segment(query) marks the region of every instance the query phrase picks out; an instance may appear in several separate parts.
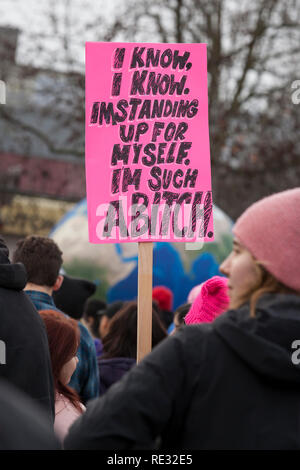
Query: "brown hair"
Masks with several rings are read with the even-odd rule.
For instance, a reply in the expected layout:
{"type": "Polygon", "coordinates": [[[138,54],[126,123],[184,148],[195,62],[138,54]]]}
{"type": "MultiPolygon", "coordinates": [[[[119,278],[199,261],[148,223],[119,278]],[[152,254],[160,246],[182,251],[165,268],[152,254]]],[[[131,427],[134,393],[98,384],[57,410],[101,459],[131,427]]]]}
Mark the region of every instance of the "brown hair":
{"type": "MultiPolygon", "coordinates": [[[[109,326],[109,331],[102,340],[104,352],[103,357],[104,358],[125,357],[136,358],[137,352],[137,302],[130,302],[113,317],[109,326]]],[[[153,347],[166,337],[167,333],[156,311],[152,309],[152,345],[153,347]]]]}
{"type": "Polygon", "coordinates": [[[43,286],[53,287],[59,274],[60,269],[63,261],[62,257],[62,253],[56,244],[52,239],[45,237],[33,236],[29,236],[18,241],[16,245],[16,249],[13,255],[13,262],[15,263],[19,262],[23,263],[26,269],[28,277],[28,282],[43,286]]]}
{"type": "MultiPolygon", "coordinates": [[[[178,307],[174,313],[174,320],[176,316],[179,325],[177,328],[178,330],[181,326],[185,325],[184,317],[185,319],[185,317],[188,313],[192,305],[191,303],[185,303],[178,307]]],[[[175,327],[176,329],[176,326],[175,327]]]]}
{"type": "Polygon", "coordinates": [[[249,301],[250,305],[250,317],[255,317],[255,312],[257,303],[260,297],[268,293],[277,293],[294,294],[298,295],[300,293],[286,286],[275,278],[274,276],[263,267],[261,263],[253,258],[253,261],[256,267],[257,272],[259,280],[253,288],[240,297],[234,305],[230,305],[230,308],[237,308],[248,301],[249,301]]]}
{"type": "Polygon", "coordinates": [[[64,364],[65,364],[76,355],[80,339],[80,332],[76,321],[54,310],[41,310],[39,313],[44,322],[47,333],[50,352],[55,389],[59,393],[65,396],[81,414],[82,413],[82,409],[80,405],[80,399],[77,393],[70,387],[64,384],[60,380],[60,373],[64,364]]]}

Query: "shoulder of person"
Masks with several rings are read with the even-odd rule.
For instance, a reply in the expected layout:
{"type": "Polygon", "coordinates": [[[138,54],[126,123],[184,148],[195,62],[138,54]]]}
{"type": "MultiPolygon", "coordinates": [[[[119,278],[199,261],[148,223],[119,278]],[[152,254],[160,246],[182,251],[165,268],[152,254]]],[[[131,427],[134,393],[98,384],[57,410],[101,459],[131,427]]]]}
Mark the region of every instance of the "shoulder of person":
{"type": "MultiPolygon", "coordinates": [[[[56,415],[60,414],[58,413],[79,415],[79,412],[70,401],[68,398],[61,394],[56,393],[55,406],[55,415],[56,415]]],[[[83,411],[85,411],[85,407],[81,402],[80,405],[83,411]]]]}
{"type": "Polygon", "coordinates": [[[145,366],[155,367],[162,363],[167,364],[177,364],[177,367],[184,367],[188,364],[198,366],[206,359],[211,340],[209,339],[216,336],[211,324],[200,324],[198,325],[186,325],[173,335],[169,336],[156,346],[150,354],[145,359],[142,363],[145,362],[145,366]]]}

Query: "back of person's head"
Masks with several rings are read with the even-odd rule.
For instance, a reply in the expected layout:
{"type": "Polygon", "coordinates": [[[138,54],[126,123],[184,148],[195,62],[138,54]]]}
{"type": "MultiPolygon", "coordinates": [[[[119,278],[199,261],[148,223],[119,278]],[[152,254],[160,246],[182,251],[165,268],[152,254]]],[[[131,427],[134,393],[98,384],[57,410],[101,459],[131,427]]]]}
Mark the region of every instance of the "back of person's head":
{"type": "Polygon", "coordinates": [[[82,317],[85,303],[89,297],[91,297],[95,293],[96,287],[95,283],[82,278],[78,278],[67,275],[63,275],[63,280],[61,285],[59,289],[53,292],[53,298],[56,306],[65,313],[78,321],[82,317]]]}
{"type": "Polygon", "coordinates": [[[161,321],[166,329],[170,326],[173,321],[173,295],[172,291],[168,288],[164,286],[157,286],[153,288],[152,295],[152,303],[156,304],[155,310],[157,311],[161,321]]]}
{"type": "Polygon", "coordinates": [[[46,237],[33,236],[29,236],[18,241],[16,245],[16,249],[13,255],[13,263],[23,263],[26,269],[28,278],[27,282],[42,286],[53,287],[58,277],[61,266],[63,261],[62,257],[62,253],[55,242],[51,239],[46,237]]]}
{"type": "MultiPolygon", "coordinates": [[[[104,353],[103,358],[123,357],[136,358],[137,354],[137,302],[129,302],[113,318],[109,326],[109,330],[107,334],[103,339],[103,345],[104,353]]],[[[166,331],[156,311],[152,310],[152,347],[154,347],[167,336],[166,331]]]]}
{"type": "Polygon", "coordinates": [[[261,296],[266,293],[275,293],[300,294],[300,247],[300,188],[295,188],[266,197],[251,205],[238,219],[233,229],[235,238],[233,251],[221,265],[220,271],[229,277],[229,292],[231,300],[230,307],[237,308],[249,300],[251,316],[255,316],[256,303],[261,296]],[[252,265],[251,282],[246,283],[246,275],[239,276],[239,289],[235,288],[233,277],[233,266],[236,266],[236,258],[246,250],[252,258],[252,265]]]}
{"type": "Polygon", "coordinates": [[[39,312],[44,322],[46,328],[48,339],[55,389],[60,393],[67,397],[75,407],[81,412],[82,410],[79,403],[79,397],[76,392],[67,385],[62,382],[61,377],[61,373],[64,365],[67,363],[76,355],[80,340],[80,332],[76,321],[54,310],[43,310],[39,312]]]}

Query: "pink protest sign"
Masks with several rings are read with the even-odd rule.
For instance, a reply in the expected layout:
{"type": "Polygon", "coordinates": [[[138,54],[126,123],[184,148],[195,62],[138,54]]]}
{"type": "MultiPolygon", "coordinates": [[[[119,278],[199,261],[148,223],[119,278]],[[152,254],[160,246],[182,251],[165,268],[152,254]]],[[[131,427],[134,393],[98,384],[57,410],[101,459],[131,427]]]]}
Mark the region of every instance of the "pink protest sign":
{"type": "Polygon", "coordinates": [[[157,241],[188,242],[213,240],[212,201],[208,117],[206,44],[101,43],[86,43],[86,167],[89,237],[91,243],[157,241]]]}

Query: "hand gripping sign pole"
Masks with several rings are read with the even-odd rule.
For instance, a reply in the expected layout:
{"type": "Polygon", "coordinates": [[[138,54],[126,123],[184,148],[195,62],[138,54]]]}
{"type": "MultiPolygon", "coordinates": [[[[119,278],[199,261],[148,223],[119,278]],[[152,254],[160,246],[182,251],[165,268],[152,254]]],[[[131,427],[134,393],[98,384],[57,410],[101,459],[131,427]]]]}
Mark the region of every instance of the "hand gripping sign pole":
{"type": "Polygon", "coordinates": [[[153,262],[153,242],[139,242],[138,247],[138,313],[137,336],[137,362],[139,362],[152,350],[152,284],[153,262]]]}
{"type": "Polygon", "coordinates": [[[211,178],[208,120],[207,71],[206,44],[114,43],[86,43],[86,172],[89,236],[90,243],[115,243],[138,242],[138,318],[137,359],[138,363],[151,350],[152,328],[152,294],[153,242],[200,242],[213,241],[211,178]]]}

